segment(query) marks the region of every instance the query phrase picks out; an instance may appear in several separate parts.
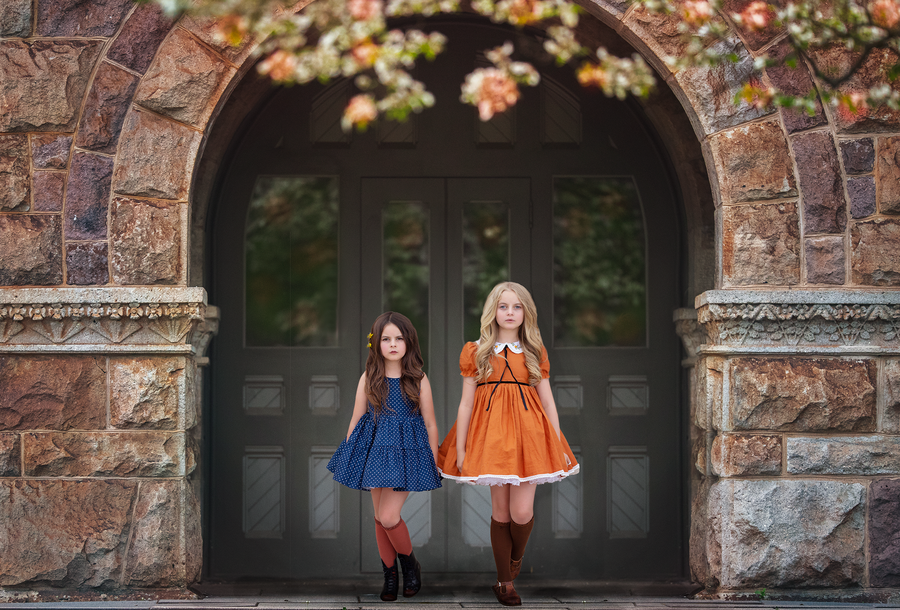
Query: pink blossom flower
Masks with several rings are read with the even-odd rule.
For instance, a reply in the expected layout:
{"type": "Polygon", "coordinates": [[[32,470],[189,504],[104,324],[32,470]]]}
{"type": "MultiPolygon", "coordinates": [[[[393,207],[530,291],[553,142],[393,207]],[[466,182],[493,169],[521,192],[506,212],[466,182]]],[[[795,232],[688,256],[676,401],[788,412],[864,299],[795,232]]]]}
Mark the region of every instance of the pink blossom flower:
{"type": "Polygon", "coordinates": [[[876,25],[890,29],[897,25],[900,20],[900,3],[896,0],[876,0],[872,4],[870,8],[873,19],[876,25]]]}
{"type": "Polygon", "coordinates": [[[367,39],[363,42],[353,47],[351,51],[351,55],[356,63],[363,68],[371,67],[375,62],[379,53],[380,47],[367,39]]]}
{"type": "Polygon", "coordinates": [[[540,19],[540,11],[536,0],[513,0],[510,9],[510,16],[515,23],[519,25],[525,25],[540,19]]]}
{"type": "Polygon", "coordinates": [[[595,86],[602,89],[608,84],[609,77],[606,71],[601,66],[585,63],[577,73],[577,79],[582,86],[595,86]]]}
{"type": "Polygon", "coordinates": [[[857,91],[849,94],[840,95],[838,99],[837,111],[840,118],[846,122],[853,122],[868,115],[869,109],[866,99],[866,93],[857,91]]]}
{"type": "Polygon", "coordinates": [[[482,121],[490,120],[494,114],[503,112],[516,103],[520,95],[517,85],[511,78],[501,71],[495,68],[483,69],[480,87],[476,94],[477,106],[482,121]]]}
{"type": "Polygon", "coordinates": [[[705,0],[687,0],[684,4],[682,8],[684,20],[690,24],[696,26],[702,25],[709,21],[714,15],[713,9],[709,2],[705,0]]]}
{"type": "Polygon", "coordinates": [[[273,53],[265,60],[260,65],[259,69],[262,74],[268,74],[274,81],[283,81],[288,80],[292,76],[297,65],[297,60],[295,56],[283,50],[279,49],[273,53]]]}
{"type": "Polygon", "coordinates": [[[370,122],[376,119],[378,115],[378,110],[371,96],[363,94],[361,94],[352,98],[349,103],[344,112],[344,119],[352,125],[358,125],[364,127],[370,122]]]}
{"type": "Polygon", "coordinates": [[[761,0],[757,0],[752,2],[739,14],[745,27],[752,31],[759,31],[765,29],[769,24],[772,17],[772,13],[771,9],[767,3],[761,0]]]}
{"type": "Polygon", "coordinates": [[[348,0],[347,7],[349,12],[354,19],[358,21],[366,21],[380,14],[382,10],[382,0],[348,0]]]}

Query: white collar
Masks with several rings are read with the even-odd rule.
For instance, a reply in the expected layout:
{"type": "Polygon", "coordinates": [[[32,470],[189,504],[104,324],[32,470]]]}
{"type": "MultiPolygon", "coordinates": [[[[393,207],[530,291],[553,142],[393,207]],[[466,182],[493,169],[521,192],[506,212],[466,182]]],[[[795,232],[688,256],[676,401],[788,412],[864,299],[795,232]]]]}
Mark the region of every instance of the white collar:
{"type": "Polygon", "coordinates": [[[514,353],[519,354],[523,353],[523,349],[519,341],[508,343],[504,343],[498,342],[494,344],[493,350],[496,354],[500,354],[505,348],[514,353]]]}

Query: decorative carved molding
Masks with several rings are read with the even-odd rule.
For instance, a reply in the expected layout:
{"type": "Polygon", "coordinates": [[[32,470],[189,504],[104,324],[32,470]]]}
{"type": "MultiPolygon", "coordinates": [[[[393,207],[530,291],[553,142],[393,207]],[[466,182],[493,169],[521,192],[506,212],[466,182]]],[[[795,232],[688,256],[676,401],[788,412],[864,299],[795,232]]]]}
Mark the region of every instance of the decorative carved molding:
{"type": "Polygon", "coordinates": [[[684,367],[692,367],[696,362],[699,349],[708,342],[708,338],[706,328],[697,322],[697,310],[688,308],[681,308],[674,311],[673,317],[676,333],[681,338],[687,357],[681,362],[684,367]]]}
{"type": "MultiPolygon", "coordinates": [[[[900,346],[900,304],[887,302],[851,303],[795,302],[785,303],[763,302],[707,302],[698,309],[698,321],[706,327],[711,345],[856,346],[866,345],[890,347],[900,346]]],[[[852,298],[853,294],[843,295],[852,298]]]]}
{"type": "Polygon", "coordinates": [[[122,287],[112,288],[0,289],[0,344],[5,344],[5,349],[21,349],[28,345],[85,346],[143,346],[185,344],[190,332],[203,322],[208,310],[205,291],[201,288],[155,288],[122,287]]]}

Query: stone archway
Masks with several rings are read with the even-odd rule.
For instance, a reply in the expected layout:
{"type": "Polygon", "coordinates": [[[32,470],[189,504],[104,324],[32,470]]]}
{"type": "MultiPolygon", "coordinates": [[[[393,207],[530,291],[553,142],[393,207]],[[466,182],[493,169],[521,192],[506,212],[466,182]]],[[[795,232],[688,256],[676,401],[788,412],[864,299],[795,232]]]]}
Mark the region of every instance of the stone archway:
{"type": "MultiPolygon", "coordinates": [[[[0,29],[0,285],[0,378],[4,387],[21,389],[0,397],[0,494],[6,524],[30,510],[35,527],[17,532],[0,575],[4,587],[184,587],[199,575],[199,516],[194,469],[200,371],[216,312],[205,304],[203,285],[202,226],[220,150],[212,141],[234,132],[240,111],[222,104],[252,65],[251,50],[217,46],[207,26],[186,19],[174,25],[151,6],[132,7],[128,0],[107,0],[70,7],[49,1],[12,0],[0,29]],[[78,494],[90,494],[116,517],[103,525],[87,519],[78,494]],[[116,457],[150,452],[169,455],[162,471],[116,457]],[[96,377],[107,391],[76,398],[79,382],[96,377]],[[40,385],[51,398],[35,404],[25,399],[40,385]],[[98,552],[84,552],[85,540],[103,540],[98,552]],[[27,549],[41,548],[42,562],[27,560],[27,549]],[[55,459],[61,445],[74,461],[55,459]]],[[[733,41],[738,64],[671,73],[661,58],[678,50],[672,23],[619,3],[596,0],[585,8],[655,65],[681,107],[667,94],[649,101],[645,109],[675,159],[689,231],[689,282],[677,320],[689,355],[694,474],[691,573],[714,593],[768,587],[888,587],[900,584],[894,565],[899,551],[887,543],[896,532],[899,412],[900,229],[896,132],[900,112],[842,116],[822,107],[813,117],[732,105],[731,98],[759,50],[779,44],[779,31],[733,41]],[[795,513],[814,510],[835,528],[813,532],[789,527],[795,513]],[[762,531],[752,550],[740,542],[746,522],[762,531]],[[740,561],[750,550],[774,558],[754,566],[740,561]],[[746,517],[761,512],[773,515],[770,529],[746,517]],[[816,572],[823,560],[834,568],[816,572]]],[[[766,77],[800,91],[813,82],[805,71],[774,69],[766,77]]],[[[884,58],[875,55],[859,79],[876,72],[884,58]]]]}

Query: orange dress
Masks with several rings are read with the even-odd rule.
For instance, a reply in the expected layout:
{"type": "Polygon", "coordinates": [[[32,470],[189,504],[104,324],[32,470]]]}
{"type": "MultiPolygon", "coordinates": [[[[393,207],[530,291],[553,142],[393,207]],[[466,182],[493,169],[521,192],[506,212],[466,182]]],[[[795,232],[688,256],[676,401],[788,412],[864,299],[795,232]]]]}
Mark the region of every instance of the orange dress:
{"type": "MultiPolygon", "coordinates": [[[[563,434],[558,437],[541,404],[536,388],[529,385],[524,353],[516,353],[508,349],[492,357],[493,372],[490,378],[476,388],[473,407],[467,435],[465,458],[461,472],[457,465],[456,423],[451,429],[439,448],[438,467],[443,477],[471,484],[490,485],[555,482],[578,472],[580,468],[563,434]]],[[[475,361],[477,343],[469,342],[463,348],[460,358],[461,375],[465,377],[477,377],[477,369],[475,361]]],[[[549,378],[549,362],[546,349],[542,348],[541,372],[543,378],[549,378]]]]}

